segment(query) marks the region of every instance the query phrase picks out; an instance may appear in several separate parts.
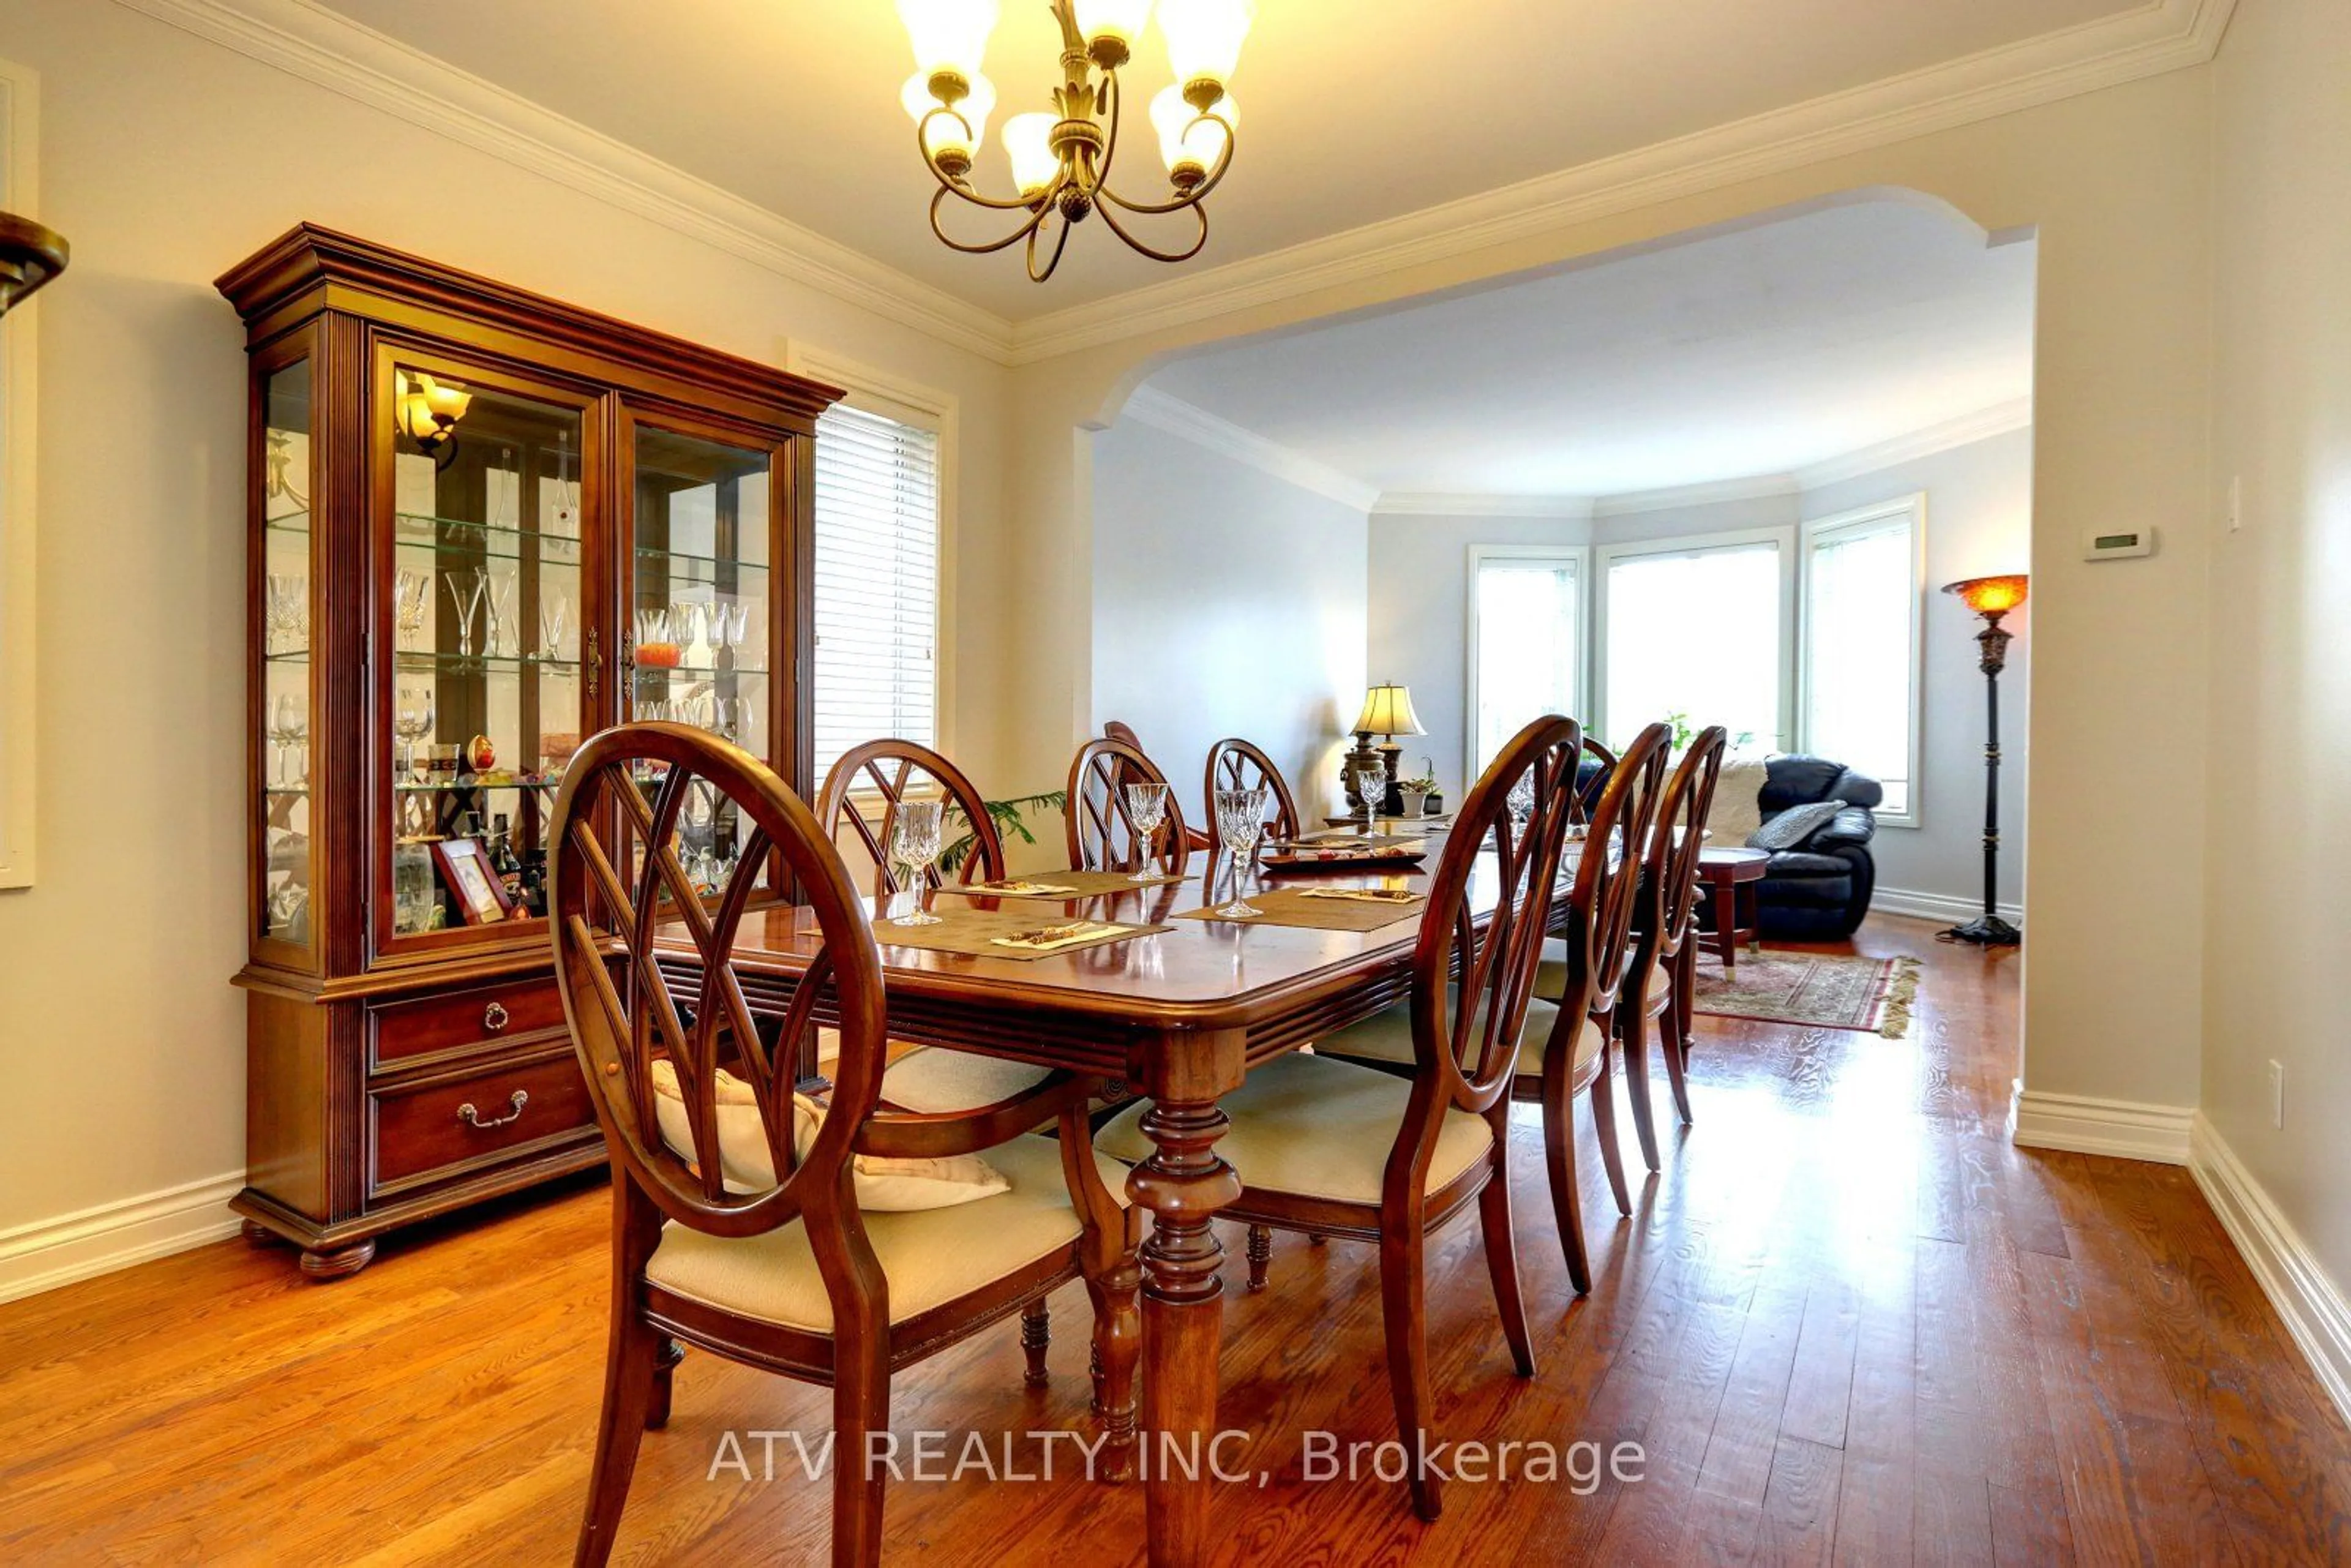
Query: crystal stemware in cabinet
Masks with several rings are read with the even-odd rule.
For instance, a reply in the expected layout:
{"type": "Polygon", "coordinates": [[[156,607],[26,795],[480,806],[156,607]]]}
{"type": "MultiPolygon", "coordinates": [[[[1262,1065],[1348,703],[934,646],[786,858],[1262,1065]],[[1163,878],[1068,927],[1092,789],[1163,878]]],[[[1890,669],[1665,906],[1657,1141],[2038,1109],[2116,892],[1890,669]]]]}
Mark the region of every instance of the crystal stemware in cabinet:
{"type": "Polygon", "coordinates": [[[394,616],[399,645],[404,649],[413,647],[422,634],[425,614],[431,597],[431,579],[427,573],[413,570],[402,570],[396,575],[394,584],[394,616]]]}
{"type": "Polygon", "coordinates": [[[307,643],[308,607],[308,580],[300,574],[269,574],[266,580],[266,625],[271,636],[272,653],[300,652],[307,643]]]}
{"type": "Polygon", "coordinates": [[[471,659],[474,652],[474,631],[475,617],[482,608],[486,595],[487,573],[479,568],[469,571],[452,571],[444,574],[445,584],[458,615],[458,653],[461,658],[471,659]]]}
{"type": "Polygon", "coordinates": [[[558,593],[543,601],[540,611],[540,638],[539,655],[542,659],[553,661],[561,659],[565,634],[568,628],[570,605],[567,596],[558,593]]]}
{"type": "Polygon", "coordinates": [[[393,732],[402,742],[401,770],[402,778],[414,774],[414,748],[433,729],[434,719],[434,695],[430,686],[403,686],[397,692],[393,714],[393,732]]]}

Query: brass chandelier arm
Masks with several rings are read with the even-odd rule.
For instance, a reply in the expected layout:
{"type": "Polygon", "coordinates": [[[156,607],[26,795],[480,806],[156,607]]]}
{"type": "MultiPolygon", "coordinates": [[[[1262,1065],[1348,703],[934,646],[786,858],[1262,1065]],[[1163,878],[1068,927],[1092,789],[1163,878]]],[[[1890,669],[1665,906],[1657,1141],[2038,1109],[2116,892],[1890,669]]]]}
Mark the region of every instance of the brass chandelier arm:
{"type": "Polygon", "coordinates": [[[933,198],[930,207],[930,222],[935,237],[951,249],[968,255],[986,255],[998,252],[1029,238],[1033,253],[1033,236],[1053,209],[1050,198],[1031,207],[1027,204],[996,202],[976,197],[965,197],[982,205],[997,208],[1020,207],[1030,212],[1029,219],[1002,238],[975,245],[956,240],[946,232],[940,221],[940,210],[948,195],[966,196],[966,193],[945,183],[933,198]]]}
{"type": "MultiPolygon", "coordinates": [[[[1029,210],[1036,204],[1031,201],[1019,199],[1008,200],[986,197],[964,179],[949,175],[932,157],[927,143],[927,128],[933,118],[942,114],[952,115],[963,127],[967,136],[971,132],[969,122],[959,112],[943,105],[929,111],[917,125],[915,133],[918,153],[926,168],[945,192],[952,193],[974,205],[993,210],[1029,210]]],[[[938,200],[934,197],[934,213],[938,200]]]]}
{"type": "Polygon", "coordinates": [[[1204,247],[1209,235],[1207,209],[1196,202],[1177,204],[1179,208],[1189,210],[1197,217],[1200,231],[1190,247],[1179,252],[1162,251],[1135,237],[1115,216],[1109,203],[1098,204],[1096,209],[1106,225],[1130,247],[1151,259],[1165,263],[1180,263],[1196,256],[1204,247]]]}
{"type": "Polygon", "coordinates": [[[1160,215],[1198,206],[1218,185],[1231,165],[1237,136],[1229,123],[1211,111],[1198,116],[1193,123],[1202,119],[1213,119],[1225,128],[1224,144],[1217,162],[1196,186],[1168,202],[1155,204],[1139,204],[1128,201],[1105,187],[1096,193],[1101,199],[1138,215],[1160,215]]]}
{"type": "Polygon", "coordinates": [[[1046,217],[1053,209],[1049,205],[1040,213],[1038,223],[1029,226],[1025,259],[1028,273],[1032,282],[1041,283],[1050,277],[1058,267],[1066,246],[1072,225],[1066,216],[1061,220],[1050,255],[1040,271],[1037,263],[1038,242],[1046,217]]]}

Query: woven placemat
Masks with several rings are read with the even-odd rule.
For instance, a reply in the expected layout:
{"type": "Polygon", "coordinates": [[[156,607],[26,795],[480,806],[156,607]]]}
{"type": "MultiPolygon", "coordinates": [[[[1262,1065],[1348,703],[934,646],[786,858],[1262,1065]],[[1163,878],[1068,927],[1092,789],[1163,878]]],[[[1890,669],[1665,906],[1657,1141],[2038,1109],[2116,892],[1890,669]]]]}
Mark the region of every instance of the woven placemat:
{"type": "Polygon", "coordinates": [[[1418,918],[1428,902],[1425,895],[1414,894],[1408,902],[1374,902],[1331,894],[1363,890],[1277,888],[1249,894],[1245,902],[1259,912],[1255,916],[1234,916],[1219,914],[1223,903],[1182,913],[1178,919],[1218,920],[1245,925],[1270,925],[1336,931],[1367,932],[1418,918]]]}
{"type": "Polygon", "coordinates": [[[937,924],[909,926],[896,925],[887,918],[876,919],[872,927],[876,942],[883,947],[915,948],[985,957],[1033,960],[1123,941],[1172,928],[1167,925],[1101,921],[1083,922],[1088,930],[1081,938],[1044,949],[1002,946],[999,939],[1070,924],[1052,919],[1033,909],[980,910],[950,905],[935,911],[941,917],[937,924]]]}
{"type": "Polygon", "coordinates": [[[1002,883],[946,883],[935,891],[975,897],[1034,899],[1058,901],[1129,892],[1190,880],[1186,873],[1158,874],[1140,883],[1124,872],[1073,870],[1044,873],[1007,879],[1002,883]],[[1047,887],[1069,891],[1040,891],[1047,887]]]}

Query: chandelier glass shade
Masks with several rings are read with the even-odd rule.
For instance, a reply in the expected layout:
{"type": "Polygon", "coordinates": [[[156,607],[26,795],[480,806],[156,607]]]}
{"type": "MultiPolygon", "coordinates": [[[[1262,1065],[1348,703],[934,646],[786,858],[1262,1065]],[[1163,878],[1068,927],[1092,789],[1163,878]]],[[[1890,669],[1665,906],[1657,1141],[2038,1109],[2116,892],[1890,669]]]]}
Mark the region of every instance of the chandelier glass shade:
{"type": "Polygon", "coordinates": [[[1059,85],[1049,95],[1053,109],[1016,114],[1004,120],[998,133],[1012,167],[1013,196],[990,196],[979,190],[973,172],[998,93],[980,68],[999,10],[998,0],[897,0],[917,68],[902,90],[902,103],[916,124],[918,152],[938,184],[930,205],[931,227],[944,245],[967,254],[987,254],[1022,245],[1030,278],[1042,283],[1057,268],[1073,226],[1094,214],[1130,248],[1161,262],[1178,263],[1199,254],[1209,233],[1204,198],[1220,183],[1232,160],[1238,116],[1228,86],[1253,16],[1254,0],[1047,0],[1062,37],[1059,85]],[[1110,183],[1122,137],[1123,75],[1155,14],[1177,79],[1149,102],[1147,114],[1165,166],[1166,187],[1148,200],[1130,200],[1110,183]],[[967,241],[950,235],[944,214],[964,207],[1012,215],[1012,228],[998,236],[967,241]],[[1156,245],[1134,233],[1134,220],[1189,214],[1188,244],[1156,245]]]}

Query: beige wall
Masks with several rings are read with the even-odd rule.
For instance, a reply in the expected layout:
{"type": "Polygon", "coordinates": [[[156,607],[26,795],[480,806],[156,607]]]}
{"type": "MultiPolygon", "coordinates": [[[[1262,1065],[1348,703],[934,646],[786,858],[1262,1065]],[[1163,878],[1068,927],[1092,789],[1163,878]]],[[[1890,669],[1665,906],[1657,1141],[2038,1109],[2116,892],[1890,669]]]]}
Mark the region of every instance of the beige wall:
{"type": "MultiPolygon", "coordinates": [[[[2040,243],[2032,616],[2037,667],[2030,808],[2036,841],[2027,884],[2026,1080],[2042,1091],[2185,1106],[2199,1086],[2203,862],[2199,840],[2181,827],[2203,820],[2206,783],[2199,768],[2152,767],[2147,758],[2174,751],[2181,702],[2196,706],[2205,687],[2210,162],[2210,72],[2192,69],[1396,271],[1393,274],[1020,369],[1013,502],[1032,558],[1060,573],[1088,559],[1092,521],[1071,454],[1075,431],[1113,418],[1126,393],[1156,361],[1214,341],[1544,268],[1790,205],[1883,188],[1938,197],[1988,231],[2035,228],[2040,243]],[[2084,528],[2119,519],[2159,528],[2165,548],[2127,570],[2083,563],[2075,544],[2084,528]]],[[[1084,625],[1038,620],[1025,651],[1041,695],[1020,743],[1064,754],[1087,714],[1084,625]]]]}
{"type": "Polygon", "coordinates": [[[41,882],[29,892],[0,894],[0,1228],[238,1171],[243,1164],[243,1006],[228,981],[243,959],[243,358],[240,324],[209,280],[299,219],[313,219],[773,363],[801,341],[961,398],[956,730],[975,770],[995,777],[1010,640],[994,621],[1018,562],[1002,545],[1006,371],[745,262],[122,8],[89,0],[8,0],[0,10],[0,54],[42,75],[42,216],[73,242],[73,269],[43,298],[37,622],[41,882]]]}
{"type": "Polygon", "coordinates": [[[1092,727],[1113,718],[1131,724],[1169,776],[1191,825],[1213,831],[1202,797],[1207,749],[1224,737],[1241,736],[1264,747],[1281,769],[1310,818],[1333,807],[1339,761],[1365,691],[1366,516],[1364,512],[1130,417],[1093,439],[1092,727]]]}
{"type": "Polygon", "coordinates": [[[2211,696],[2205,728],[2174,711],[2178,732],[2210,769],[2203,1108],[2213,1125],[2338,1282],[2351,1279],[2351,1059],[2337,979],[2351,969],[2351,918],[2341,892],[2351,848],[2351,630],[2342,607],[2351,599],[2351,196],[2343,181],[2343,150],[2351,143],[2351,15],[2335,0],[2253,0],[2241,5],[2218,65],[2218,351],[2210,509],[2224,516],[2230,477],[2241,476],[2242,530],[2220,536],[2211,562],[2211,696]],[[2285,1125],[2272,1126],[2269,1061],[2285,1068],[2285,1125]]]}

